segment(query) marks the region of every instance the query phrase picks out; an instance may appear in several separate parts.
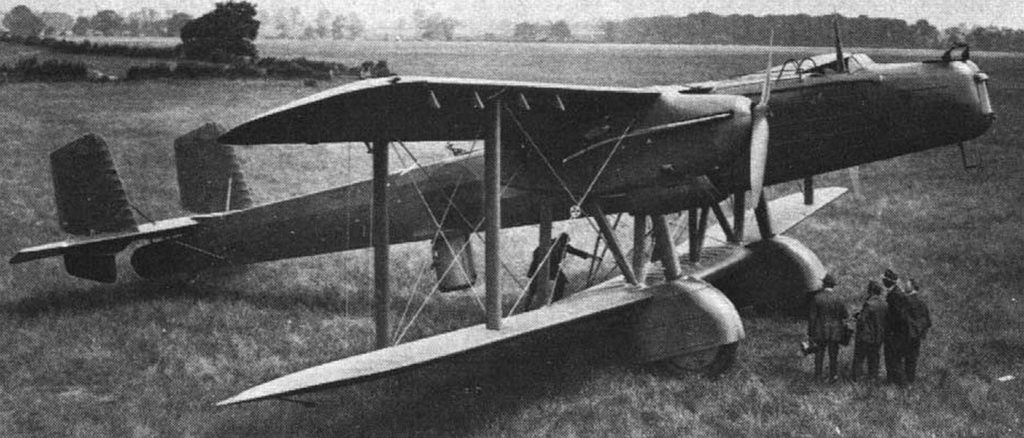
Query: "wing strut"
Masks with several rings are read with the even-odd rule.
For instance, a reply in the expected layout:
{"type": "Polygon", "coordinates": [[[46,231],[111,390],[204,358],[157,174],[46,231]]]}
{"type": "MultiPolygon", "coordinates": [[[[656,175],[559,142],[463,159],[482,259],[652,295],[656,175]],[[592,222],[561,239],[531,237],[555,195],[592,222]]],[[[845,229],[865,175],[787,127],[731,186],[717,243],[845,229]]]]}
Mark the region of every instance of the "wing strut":
{"type": "Polygon", "coordinates": [[[493,105],[493,120],[484,142],[484,206],[486,222],[485,234],[486,238],[485,251],[485,293],[486,327],[490,330],[500,330],[502,323],[502,316],[499,274],[500,252],[500,231],[501,209],[500,201],[501,195],[501,164],[500,160],[501,150],[501,115],[503,102],[499,97],[492,101],[493,105]]]}
{"type": "Polygon", "coordinates": [[[762,240],[767,240],[775,236],[772,225],[767,201],[763,192],[762,192],[754,211],[755,213],[755,217],[762,240]]]}
{"type": "Polygon", "coordinates": [[[737,191],[733,196],[733,233],[731,243],[742,243],[744,238],[746,209],[746,196],[744,191],[737,191]]]}
{"type": "MultiPolygon", "coordinates": [[[[536,300],[529,310],[533,310],[551,304],[553,296],[552,284],[550,274],[550,256],[542,259],[540,264],[538,265],[535,277],[537,295],[536,300]]],[[[552,230],[552,213],[550,203],[545,200],[539,204],[539,247],[542,252],[546,254],[550,252],[553,231],[552,230]]]]}
{"type": "Polygon", "coordinates": [[[604,236],[607,247],[612,253],[619,269],[628,283],[632,285],[639,285],[638,280],[630,266],[626,260],[625,256],[618,244],[618,241],[603,211],[596,202],[591,202],[588,208],[598,225],[600,232],[604,236]]]}
{"type": "Polygon", "coordinates": [[[374,249],[375,305],[376,341],[377,348],[384,348],[390,346],[388,309],[390,300],[389,281],[389,252],[390,244],[388,200],[387,186],[388,178],[389,142],[385,140],[376,140],[372,146],[373,187],[372,192],[372,238],[374,249]]]}
{"type": "Polygon", "coordinates": [[[634,274],[639,282],[644,283],[646,279],[646,263],[647,259],[646,248],[647,233],[646,226],[646,215],[639,213],[634,214],[634,233],[633,256],[632,262],[634,274]]]}
{"type": "Polygon", "coordinates": [[[653,229],[656,242],[656,248],[660,248],[659,254],[663,267],[666,281],[673,281],[681,277],[681,269],[678,258],[675,253],[675,247],[672,239],[669,233],[667,220],[664,215],[654,215],[652,218],[653,229]]]}

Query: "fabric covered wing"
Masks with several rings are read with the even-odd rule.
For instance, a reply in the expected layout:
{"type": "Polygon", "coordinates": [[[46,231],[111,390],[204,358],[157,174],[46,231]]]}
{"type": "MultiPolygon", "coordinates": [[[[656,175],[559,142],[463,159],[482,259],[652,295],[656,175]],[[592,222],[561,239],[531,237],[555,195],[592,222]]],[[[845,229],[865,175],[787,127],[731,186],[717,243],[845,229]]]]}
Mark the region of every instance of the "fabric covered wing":
{"type": "Polygon", "coordinates": [[[560,132],[570,129],[577,138],[598,126],[626,124],[658,98],[661,92],[653,89],[582,86],[506,81],[396,76],[350,83],[297,101],[257,117],[233,129],[219,139],[223,143],[245,145],[331,142],[472,140],[484,138],[486,123],[494,114],[484,110],[500,98],[506,109],[502,117],[514,118],[510,122],[530,128],[530,132],[560,132]]]}

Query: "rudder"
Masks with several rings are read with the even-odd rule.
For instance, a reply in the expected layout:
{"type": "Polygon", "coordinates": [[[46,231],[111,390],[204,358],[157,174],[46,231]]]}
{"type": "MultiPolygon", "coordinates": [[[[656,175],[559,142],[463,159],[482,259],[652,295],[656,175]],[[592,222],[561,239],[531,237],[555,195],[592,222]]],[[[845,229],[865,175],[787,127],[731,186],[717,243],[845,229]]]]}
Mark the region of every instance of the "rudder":
{"type": "Polygon", "coordinates": [[[88,134],[50,153],[50,157],[55,196],[60,226],[65,231],[71,234],[85,236],[108,232],[117,232],[135,230],[137,225],[133,215],[121,181],[115,168],[106,143],[102,138],[94,134],[88,134]]]}
{"type": "MultiPolygon", "coordinates": [[[[137,230],[137,225],[121,181],[115,168],[106,142],[96,134],[88,134],[58,149],[50,154],[52,177],[60,227],[69,234],[84,236],[137,230]]],[[[65,271],[74,276],[104,282],[115,282],[117,274],[115,255],[124,245],[117,245],[97,251],[64,254],[65,271]]]]}
{"type": "Polygon", "coordinates": [[[184,209],[197,213],[208,213],[248,208],[252,206],[251,197],[233,150],[230,146],[218,143],[217,139],[225,132],[224,128],[215,123],[207,123],[201,127],[176,139],[174,145],[181,204],[184,209]]]}

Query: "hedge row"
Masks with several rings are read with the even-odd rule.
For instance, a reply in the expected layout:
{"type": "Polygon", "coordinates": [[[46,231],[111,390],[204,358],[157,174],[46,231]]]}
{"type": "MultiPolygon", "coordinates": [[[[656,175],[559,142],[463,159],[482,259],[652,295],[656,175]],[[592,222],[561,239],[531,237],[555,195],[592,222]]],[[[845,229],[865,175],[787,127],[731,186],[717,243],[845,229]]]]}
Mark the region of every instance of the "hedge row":
{"type": "Polygon", "coordinates": [[[252,64],[220,64],[185,61],[173,65],[166,63],[156,63],[145,66],[132,66],[127,73],[126,80],[144,80],[165,78],[188,79],[213,78],[225,78],[229,79],[246,78],[311,79],[329,80],[339,75],[347,75],[363,77],[379,77],[392,75],[385,61],[366,61],[359,67],[345,68],[341,64],[307,60],[303,58],[291,60],[280,60],[272,58],[262,58],[259,62],[252,64]]]}
{"type": "Polygon", "coordinates": [[[19,60],[13,67],[5,64],[0,64],[0,75],[8,80],[58,82],[84,80],[90,79],[87,66],[81,62],[57,60],[47,60],[40,63],[37,58],[33,57],[19,60]]]}
{"type": "Polygon", "coordinates": [[[86,40],[79,42],[49,38],[39,38],[34,36],[0,35],[0,42],[5,42],[33,46],[42,46],[57,52],[71,54],[80,54],[142,58],[176,59],[181,55],[180,46],[170,47],[159,47],[135,45],[100,44],[86,40]]]}
{"type": "MultiPolygon", "coordinates": [[[[381,77],[392,75],[386,61],[366,61],[358,66],[348,67],[340,63],[310,60],[305,58],[285,59],[266,57],[250,62],[239,62],[230,64],[181,61],[174,66],[164,63],[130,67],[126,79],[135,80],[167,78],[264,78],[329,80],[336,76],[381,77]]],[[[168,59],[180,59],[182,54],[180,47],[157,47],[92,43],[88,40],[76,42],[51,38],[25,37],[0,33],[0,42],[4,42],[34,46],[42,46],[60,53],[168,59]]],[[[76,79],[53,79],[62,80],[94,79],[83,73],[79,76],[72,76],[70,71],[60,70],[56,65],[73,64],[54,61],[47,61],[40,65],[48,65],[48,69],[61,72],[48,77],[58,78],[71,77],[76,79]]],[[[86,65],[78,63],[86,71],[86,65]]]]}

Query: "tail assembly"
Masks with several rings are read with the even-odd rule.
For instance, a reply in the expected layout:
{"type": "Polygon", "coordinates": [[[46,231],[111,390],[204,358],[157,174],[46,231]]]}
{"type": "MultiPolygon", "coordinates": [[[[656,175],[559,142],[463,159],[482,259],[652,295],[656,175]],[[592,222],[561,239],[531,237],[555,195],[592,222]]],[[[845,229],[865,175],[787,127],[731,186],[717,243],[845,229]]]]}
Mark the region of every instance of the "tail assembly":
{"type": "MultiPolygon", "coordinates": [[[[138,228],[105,141],[95,134],[89,134],[50,153],[51,168],[59,221],[61,228],[70,234],[82,236],[91,236],[96,234],[133,231],[138,228]]],[[[86,251],[64,253],[66,271],[72,275],[97,281],[112,282],[116,280],[115,254],[124,247],[99,248],[86,251]]]]}
{"type": "Polygon", "coordinates": [[[196,213],[211,213],[232,210],[244,209],[252,206],[251,197],[232,148],[217,142],[217,138],[225,132],[224,128],[215,123],[209,123],[176,139],[174,145],[181,204],[183,208],[196,213]]]}

